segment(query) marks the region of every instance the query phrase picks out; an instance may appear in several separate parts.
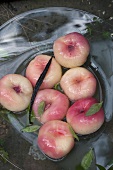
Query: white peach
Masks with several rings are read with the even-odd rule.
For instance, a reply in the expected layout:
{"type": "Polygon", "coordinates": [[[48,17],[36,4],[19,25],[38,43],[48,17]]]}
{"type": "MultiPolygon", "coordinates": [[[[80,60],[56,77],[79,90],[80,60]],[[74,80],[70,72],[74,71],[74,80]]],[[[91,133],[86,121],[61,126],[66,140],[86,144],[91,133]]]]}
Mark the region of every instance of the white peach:
{"type": "Polygon", "coordinates": [[[59,91],[52,89],[45,89],[43,90],[39,90],[36,96],[33,106],[33,110],[37,119],[43,124],[44,123],[51,120],[62,120],[65,116],[69,107],[69,100],[67,96],[59,91]],[[38,108],[41,102],[45,102],[45,105],[44,110],[42,114],[39,113],[38,108]]]}
{"type": "Polygon", "coordinates": [[[30,102],[33,90],[32,86],[28,79],[21,75],[17,74],[8,74],[1,78],[0,83],[0,101],[1,105],[2,105],[7,109],[11,111],[15,111],[15,112],[24,110],[25,109],[26,109],[30,102]]]}
{"type": "MultiPolygon", "coordinates": [[[[26,77],[29,79],[33,86],[35,86],[36,83],[44,69],[46,65],[51,57],[47,55],[39,55],[35,57],[29,64],[26,69],[26,77]]],[[[61,67],[54,58],[53,58],[49,69],[46,75],[40,88],[40,89],[51,88],[57,83],[60,81],[62,75],[62,71],[61,67]]]]}
{"type": "Polygon", "coordinates": [[[77,67],[75,68],[69,69],[69,70],[65,72],[65,73],[62,77],[60,83],[61,87],[66,95],[68,96],[70,100],[74,101],[82,98],[90,97],[94,95],[96,90],[96,79],[92,73],[88,70],[85,68],[81,67],[77,67]]]}
{"type": "Polygon", "coordinates": [[[71,133],[68,123],[58,120],[53,120],[48,122],[43,125],[42,126],[39,131],[38,138],[37,142],[40,149],[43,153],[50,157],[54,159],[58,159],[63,157],[69,153],[73,147],[74,145],[74,139],[71,133]]]}
{"type": "Polygon", "coordinates": [[[73,33],[70,33],[59,38],[54,42],[53,49],[55,57],[58,62],[59,63],[63,66],[67,68],[71,68],[83,65],[86,61],[89,54],[90,48],[88,41],[82,34],[75,32],[71,32],[73,33]]]}
{"type": "Polygon", "coordinates": [[[75,102],[68,110],[66,117],[67,122],[71,125],[73,129],[77,134],[84,135],[90,134],[95,132],[101,127],[104,122],[104,112],[103,108],[100,108],[100,110],[94,114],[90,115],[91,116],[86,116],[86,112],[89,110],[92,105],[98,103],[98,102],[95,98],[91,97],[89,98],[81,99],[77,101],[75,101],[75,102]]]}

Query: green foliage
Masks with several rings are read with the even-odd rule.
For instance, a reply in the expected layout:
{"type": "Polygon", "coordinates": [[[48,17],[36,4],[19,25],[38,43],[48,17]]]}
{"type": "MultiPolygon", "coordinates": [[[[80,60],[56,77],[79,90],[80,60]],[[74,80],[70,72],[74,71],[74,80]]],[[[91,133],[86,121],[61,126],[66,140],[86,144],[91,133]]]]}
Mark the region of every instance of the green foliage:
{"type": "Polygon", "coordinates": [[[80,165],[79,165],[74,169],[77,170],[84,170],[84,168],[80,165]]]}
{"type": "Polygon", "coordinates": [[[88,151],[85,155],[82,160],[81,165],[84,169],[84,170],[88,170],[90,167],[94,158],[94,156],[93,149],[90,149],[90,151],[88,151]]]}
{"type": "Polygon", "coordinates": [[[29,126],[24,127],[26,128],[21,129],[22,132],[35,132],[36,131],[41,127],[37,125],[31,125],[29,126]]]}
{"type": "Polygon", "coordinates": [[[3,147],[0,147],[0,159],[5,163],[6,163],[8,158],[9,158],[8,154],[4,149],[3,147]]]}
{"type": "Polygon", "coordinates": [[[106,170],[104,167],[98,164],[95,165],[97,166],[99,170],[106,170]]]}
{"type": "Polygon", "coordinates": [[[41,115],[44,113],[45,105],[45,101],[41,101],[38,107],[38,114],[41,115]]]}
{"type": "Polygon", "coordinates": [[[90,35],[92,34],[92,28],[89,26],[87,26],[87,30],[90,35]]]}
{"type": "MultiPolygon", "coordinates": [[[[30,116],[30,117],[31,122],[34,122],[36,118],[35,117],[34,111],[32,109],[30,116]]],[[[29,116],[30,104],[26,110],[26,114],[28,114],[29,116]]]]}
{"type": "Polygon", "coordinates": [[[3,146],[4,144],[4,139],[0,139],[0,146],[3,146]]]}
{"type": "Polygon", "coordinates": [[[79,142],[79,138],[78,137],[71,126],[70,124],[69,127],[69,128],[74,138],[78,140],[79,142]]]}
{"type": "Polygon", "coordinates": [[[110,38],[111,34],[110,32],[106,31],[105,30],[102,34],[103,38],[108,39],[106,38],[110,38]]]}
{"type": "Polygon", "coordinates": [[[58,83],[54,85],[54,89],[59,91],[62,92],[63,92],[62,87],[61,89],[60,83],[58,83]]]}
{"type": "Polygon", "coordinates": [[[96,113],[101,109],[102,105],[103,102],[101,102],[99,103],[93,104],[90,108],[86,113],[86,116],[88,116],[92,115],[96,113]]]}
{"type": "Polygon", "coordinates": [[[108,170],[113,170],[113,159],[108,163],[107,168],[107,170],[110,169],[108,170]]]}

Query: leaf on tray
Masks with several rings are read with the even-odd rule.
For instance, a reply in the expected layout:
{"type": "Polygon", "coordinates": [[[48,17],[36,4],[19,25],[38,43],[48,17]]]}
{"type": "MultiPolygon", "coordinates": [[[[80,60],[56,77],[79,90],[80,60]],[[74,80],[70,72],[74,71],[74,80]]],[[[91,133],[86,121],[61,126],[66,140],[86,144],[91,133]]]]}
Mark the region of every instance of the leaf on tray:
{"type": "Polygon", "coordinates": [[[106,169],[113,170],[113,159],[111,160],[110,161],[107,165],[106,167],[108,168],[106,169]]]}
{"type": "Polygon", "coordinates": [[[95,165],[97,166],[99,170],[106,170],[104,167],[98,164],[95,165]]]}
{"type": "Polygon", "coordinates": [[[101,109],[102,105],[103,102],[99,102],[101,103],[96,103],[92,105],[86,113],[86,116],[90,116],[96,113],[101,109]]]}
{"type": "Polygon", "coordinates": [[[69,128],[74,138],[78,140],[79,142],[79,138],[78,137],[71,126],[70,124],[69,127],[69,128]]]}
{"type": "Polygon", "coordinates": [[[22,132],[33,132],[37,131],[40,127],[39,125],[31,125],[29,126],[24,127],[26,128],[21,129],[22,132]]]}
{"type": "Polygon", "coordinates": [[[93,149],[90,149],[90,151],[88,151],[85,155],[82,160],[81,165],[84,169],[84,170],[88,170],[90,167],[94,158],[94,156],[93,149]]]}

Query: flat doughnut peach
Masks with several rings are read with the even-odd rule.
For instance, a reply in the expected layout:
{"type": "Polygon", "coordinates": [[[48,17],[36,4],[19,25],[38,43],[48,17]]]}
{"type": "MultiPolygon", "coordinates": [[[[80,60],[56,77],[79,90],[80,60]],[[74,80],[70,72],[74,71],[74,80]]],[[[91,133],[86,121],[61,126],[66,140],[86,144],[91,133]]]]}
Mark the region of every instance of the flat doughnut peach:
{"type": "Polygon", "coordinates": [[[84,135],[90,134],[95,132],[101,127],[104,122],[104,111],[102,107],[99,111],[92,115],[88,116],[86,116],[86,113],[92,105],[98,103],[98,102],[95,98],[91,97],[89,98],[82,99],[75,101],[75,102],[68,110],[66,117],[67,122],[71,125],[75,132],[79,134],[84,135]]]}
{"type": "Polygon", "coordinates": [[[58,62],[58,63],[67,68],[71,68],[83,65],[86,61],[89,54],[90,48],[88,41],[82,34],[75,32],[71,32],[73,33],[70,33],[59,38],[55,41],[53,46],[54,54],[55,57],[58,62]]]}
{"type": "Polygon", "coordinates": [[[1,78],[0,83],[0,103],[7,109],[11,111],[21,111],[25,109],[26,109],[30,102],[31,98],[31,97],[33,90],[32,86],[29,80],[23,76],[18,74],[8,74],[1,78]]]}
{"type": "Polygon", "coordinates": [[[75,68],[69,69],[69,70],[65,72],[65,73],[62,77],[60,83],[61,86],[64,91],[64,93],[68,96],[70,100],[74,101],[79,99],[93,96],[96,90],[96,79],[92,73],[88,70],[85,68],[81,67],[77,67],[75,68]]]}
{"type": "Polygon", "coordinates": [[[44,153],[50,157],[56,159],[62,158],[62,157],[66,155],[70,152],[74,145],[74,139],[70,131],[70,129],[68,123],[58,120],[53,120],[48,122],[43,125],[42,126],[39,131],[38,138],[37,142],[39,147],[43,153],[44,153]]]}
{"type": "Polygon", "coordinates": [[[65,116],[69,107],[69,100],[67,96],[56,90],[52,89],[43,89],[45,90],[41,90],[37,93],[33,106],[33,110],[37,119],[42,123],[44,123],[51,120],[62,120],[65,116]],[[43,100],[45,103],[45,108],[43,114],[40,115],[38,112],[38,108],[40,104],[43,100]]]}
{"type": "MultiPolygon", "coordinates": [[[[52,56],[44,55],[39,55],[35,57],[29,64],[26,69],[26,77],[29,79],[33,86],[35,86],[35,85],[37,81],[44,69],[47,63],[51,57],[52,56]]],[[[42,85],[41,85],[40,89],[51,88],[57,83],[60,81],[62,75],[62,71],[61,67],[53,57],[52,62],[48,71],[44,80],[43,81],[42,85]]]]}

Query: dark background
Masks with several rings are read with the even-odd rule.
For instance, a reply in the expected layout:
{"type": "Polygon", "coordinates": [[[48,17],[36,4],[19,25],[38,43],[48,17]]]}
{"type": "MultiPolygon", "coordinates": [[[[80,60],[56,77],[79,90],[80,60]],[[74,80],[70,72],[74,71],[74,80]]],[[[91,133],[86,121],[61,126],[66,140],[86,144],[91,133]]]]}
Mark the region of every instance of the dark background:
{"type": "Polygon", "coordinates": [[[18,0],[12,1],[8,0],[0,3],[0,24],[1,24],[14,16],[23,12],[34,9],[46,7],[67,7],[84,10],[94,14],[100,17],[106,19],[110,19],[108,18],[113,17],[113,0],[103,0],[105,1],[98,0],[92,1],[94,0],[61,0],[63,1],[59,0],[26,0],[20,1],[22,0],[18,0]]]}
{"type": "MultiPolygon", "coordinates": [[[[105,1],[99,0],[55,0],[22,0],[24,1],[18,0],[14,1],[10,1],[6,0],[8,1],[1,1],[0,6],[0,25],[1,25],[10,19],[18,14],[22,13],[26,11],[39,8],[50,7],[68,7],[83,10],[89,12],[98,16],[103,19],[109,21],[112,17],[113,19],[113,0],[103,0],[105,1]]],[[[23,170],[57,170],[59,169],[56,164],[53,163],[48,160],[46,163],[42,163],[42,161],[37,161],[33,159],[33,157],[28,155],[30,144],[27,142],[22,138],[20,138],[20,136],[13,127],[2,118],[0,116],[0,136],[4,141],[4,149],[8,152],[10,161],[19,167],[23,170]]],[[[0,161],[0,170],[16,170],[17,168],[8,163],[8,162],[4,164],[4,163],[0,161]]]]}

